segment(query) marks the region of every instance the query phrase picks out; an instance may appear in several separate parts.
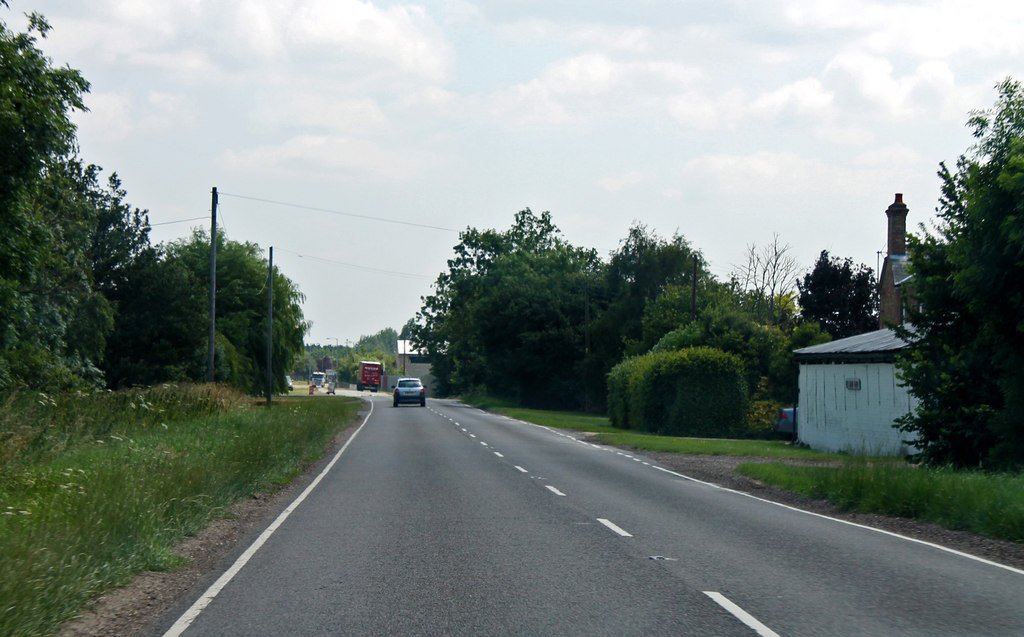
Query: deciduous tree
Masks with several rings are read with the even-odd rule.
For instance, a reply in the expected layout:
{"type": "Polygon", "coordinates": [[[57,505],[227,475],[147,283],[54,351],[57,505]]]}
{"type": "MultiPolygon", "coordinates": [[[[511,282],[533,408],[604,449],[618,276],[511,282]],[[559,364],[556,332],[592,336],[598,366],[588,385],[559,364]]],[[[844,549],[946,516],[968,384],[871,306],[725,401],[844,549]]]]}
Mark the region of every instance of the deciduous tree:
{"type": "Polygon", "coordinates": [[[865,265],[854,266],[851,258],[842,259],[830,256],[827,250],[822,250],[811,272],[798,281],[800,313],[803,320],[816,322],[834,339],[844,338],[877,329],[879,300],[876,280],[873,271],[865,265]]]}
{"type": "Polygon", "coordinates": [[[909,238],[914,290],[921,306],[909,308],[911,326],[899,331],[912,345],[898,363],[913,395],[919,399],[919,408],[899,423],[902,430],[916,437],[924,458],[932,463],[965,466],[1024,466],[1024,229],[1024,89],[1019,82],[1008,78],[998,86],[999,96],[993,109],[973,113],[969,121],[977,143],[957,161],[955,170],[940,166],[942,192],[935,231],[909,238]]]}

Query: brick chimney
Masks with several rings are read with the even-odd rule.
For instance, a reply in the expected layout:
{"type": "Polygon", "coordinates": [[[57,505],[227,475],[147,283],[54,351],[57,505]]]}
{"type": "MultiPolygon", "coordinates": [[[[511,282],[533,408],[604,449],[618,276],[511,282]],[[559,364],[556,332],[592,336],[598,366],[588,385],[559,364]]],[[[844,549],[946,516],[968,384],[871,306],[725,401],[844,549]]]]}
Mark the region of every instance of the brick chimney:
{"type": "Polygon", "coordinates": [[[888,255],[901,255],[906,254],[906,218],[908,214],[908,208],[903,202],[903,197],[902,193],[895,193],[895,202],[887,208],[886,213],[888,220],[888,255]]]}

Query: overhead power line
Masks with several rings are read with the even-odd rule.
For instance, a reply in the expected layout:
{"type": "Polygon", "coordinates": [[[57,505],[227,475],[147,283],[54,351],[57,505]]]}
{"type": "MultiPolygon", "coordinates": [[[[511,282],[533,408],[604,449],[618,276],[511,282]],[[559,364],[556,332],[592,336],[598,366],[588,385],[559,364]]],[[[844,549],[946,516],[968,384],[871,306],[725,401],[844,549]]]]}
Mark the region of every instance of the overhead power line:
{"type": "Polygon", "coordinates": [[[449,232],[459,232],[457,230],[450,228],[427,224],[392,219],[381,217],[346,212],[330,209],[272,200],[248,196],[220,192],[220,196],[225,196],[300,209],[369,220],[406,226],[410,226],[449,232]]]}
{"type": "Polygon", "coordinates": [[[348,263],[332,259],[316,256],[304,254],[291,250],[278,247],[278,252],[286,252],[302,258],[324,263],[341,266],[357,270],[406,278],[430,280],[435,277],[425,275],[394,271],[383,269],[348,263]]]}
{"type": "Polygon", "coordinates": [[[155,223],[150,223],[149,226],[157,226],[188,222],[192,221],[201,220],[205,220],[208,218],[204,216],[205,217],[197,217],[172,221],[163,222],[155,223]]]}

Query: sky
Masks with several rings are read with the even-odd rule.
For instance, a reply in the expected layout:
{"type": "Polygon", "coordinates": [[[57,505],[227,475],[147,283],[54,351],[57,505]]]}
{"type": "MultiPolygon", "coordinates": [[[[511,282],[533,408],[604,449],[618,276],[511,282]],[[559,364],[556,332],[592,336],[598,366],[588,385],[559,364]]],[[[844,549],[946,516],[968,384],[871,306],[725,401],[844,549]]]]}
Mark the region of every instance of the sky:
{"type": "Polygon", "coordinates": [[[346,344],[413,318],[466,228],[507,230],[518,210],[550,211],[565,240],[608,257],[638,222],[664,238],[680,233],[708,260],[712,273],[725,281],[750,248],[779,240],[806,272],[822,250],[875,268],[887,242],[885,210],[899,191],[910,209],[908,229],[933,222],[938,199],[940,161],[951,165],[971,147],[968,113],[995,104],[995,85],[1008,76],[1024,80],[1024,2],[999,1],[733,0],[426,0],[415,2],[340,0],[12,0],[0,14],[10,29],[24,31],[27,12],[40,12],[54,29],[38,44],[55,65],[77,68],[91,84],[85,111],[75,113],[81,159],[120,175],[130,205],[149,211],[153,243],[177,241],[209,224],[212,188],[219,191],[218,229],[230,239],[274,249],[274,264],[303,292],[309,343],[346,344]]]}

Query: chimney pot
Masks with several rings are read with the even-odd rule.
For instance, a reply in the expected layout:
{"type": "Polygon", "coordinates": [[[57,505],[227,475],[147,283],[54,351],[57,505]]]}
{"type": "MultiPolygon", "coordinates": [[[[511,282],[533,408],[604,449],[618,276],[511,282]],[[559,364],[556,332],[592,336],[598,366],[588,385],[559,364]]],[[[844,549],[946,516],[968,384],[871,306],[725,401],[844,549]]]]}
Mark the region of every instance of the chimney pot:
{"type": "Polygon", "coordinates": [[[901,193],[896,193],[895,196],[895,202],[893,203],[903,203],[903,194],[901,193]]]}

